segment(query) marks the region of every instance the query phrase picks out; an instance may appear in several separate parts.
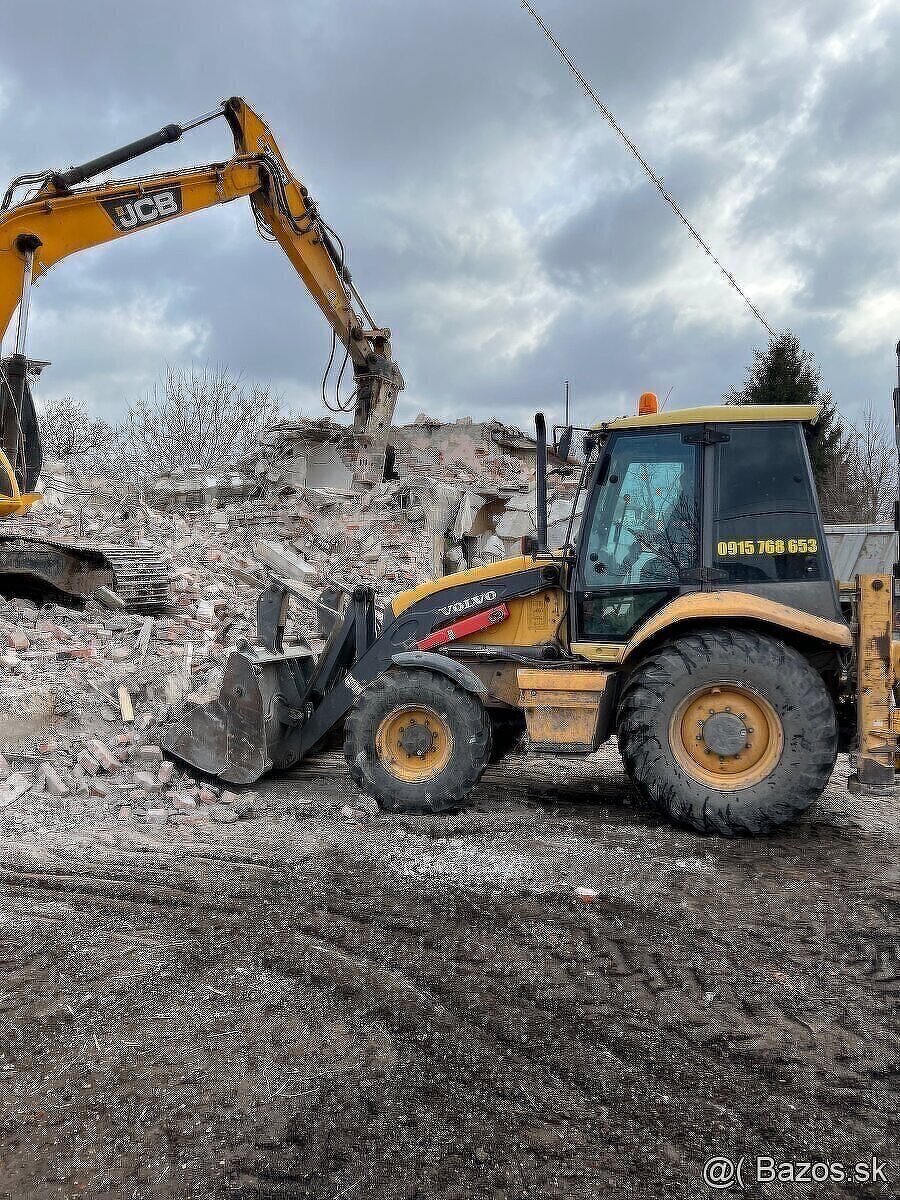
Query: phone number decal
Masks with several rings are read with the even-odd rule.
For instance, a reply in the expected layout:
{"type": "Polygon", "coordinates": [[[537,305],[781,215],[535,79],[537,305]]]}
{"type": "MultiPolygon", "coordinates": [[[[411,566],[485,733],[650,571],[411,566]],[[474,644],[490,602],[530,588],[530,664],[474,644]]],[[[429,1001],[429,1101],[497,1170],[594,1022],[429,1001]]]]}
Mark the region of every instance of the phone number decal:
{"type": "Polygon", "coordinates": [[[730,541],[718,541],[717,546],[718,557],[728,557],[769,556],[789,554],[814,554],[818,552],[819,547],[817,538],[778,538],[774,539],[753,539],[730,541]]]}

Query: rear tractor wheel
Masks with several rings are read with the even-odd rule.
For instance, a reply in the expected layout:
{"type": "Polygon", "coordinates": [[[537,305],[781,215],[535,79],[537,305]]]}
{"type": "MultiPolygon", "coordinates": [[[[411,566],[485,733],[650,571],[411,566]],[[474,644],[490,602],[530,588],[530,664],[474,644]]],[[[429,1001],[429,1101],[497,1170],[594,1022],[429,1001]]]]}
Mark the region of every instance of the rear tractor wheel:
{"type": "Polygon", "coordinates": [[[798,652],[773,638],[756,632],[713,628],[675,638],[660,647],[634,671],[624,687],[619,714],[619,746],[629,775],[651,803],[674,820],[703,832],[732,836],[759,834],[791,821],[813,803],[829,781],[837,753],[838,733],[833,702],[820,676],[798,652]]]}
{"type": "Polygon", "coordinates": [[[477,696],[468,693],[448,678],[427,670],[391,670],[371,683],[360,695],[345,725],[344,751],[353,780],[362,791],[374,798],[382,809],[389,812],[430,813],[441,811],[459,803],[481,778],[491,754],[491,718],[477,696]]]}

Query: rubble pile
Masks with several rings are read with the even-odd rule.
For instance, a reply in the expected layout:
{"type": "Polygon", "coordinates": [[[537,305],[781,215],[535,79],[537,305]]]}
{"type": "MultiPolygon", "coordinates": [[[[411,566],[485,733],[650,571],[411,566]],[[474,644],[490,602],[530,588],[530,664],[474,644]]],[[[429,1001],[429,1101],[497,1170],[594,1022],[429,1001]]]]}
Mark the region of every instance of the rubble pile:
{"type": "Polygon", "coordinates": [[[234,795],[182,773],[162,753],[159,742],[163,727],[179,716],[186,702],[204,702],[218,692],[221,670],[229,648],[239,636],[250,636],[255,589],[238,581],[228,588],[209,582],[212,572],[174,567],[175,602],[170,616],[142,616],[108,609],[91,600],[81,611],[16,597],[0,603],[0,810],[25,793],[44,794],[124,819],[190,824],[202,819],[225,823],[253,813],[253,795],[234,795]]]}
{"type": "Polygon", "coordinates": [[[255,637],[255,598],[273,577],[288,579],[302,596],[287,634],[315,640],[320,630],[315,602],[325,587],[368,584],[382,600],[425,579],[515,553],[522,534],[533,529],[534,466],[507,428],[491,422],[476,437],[465,420],[447,427],[453,435],[436,442],[436,424],[423,419],[396,433],[392,477],[361,496],[333,486],[306,486],[292,430],[273,433],[272,471],[254,470],[252,489],[246,475],[192,491],[190,505],[169,507],[170,489],[126,489],[101,480],[79,480],[60,463],[51,464],[44,477],[44,500],[19,520],[4,522],[5,533],[17,527],[34,536],[157,548],[170,566],[172,603],[167,613],[144,617],[122,610],[108,589],[80,609],[60,605],[43,595],[0,594],[0,810],[27,792],[55,802],[57,809],[88,804],[119,818],[190,825],[207,819],[227,823],[253,813],[253,799],[195,780],[161,756],[161,733],[192,702],[204,703],[218,694],[224,662],[240,639],[255,637]]]}
{"type": "Polygon", "coordinates": [[[412,424],[391,429],[387,480],[360,497],[347,490],[354,450],[352,431],[327,421],[284,421],[265,433],[248,468],[259,485],[256,505],[269,506],[276,534],[303,557],[323,583],[336,576],[349,586],[364,582],[384,596],[442,574],[517,554],[522,533],[534,531],[536,444],[516,429],[495,421],[475,423],[467,417],[447,425],[421,413],[412,424]],[[515,510],[517,517],[505,521],[507,510],[515,510]]]}

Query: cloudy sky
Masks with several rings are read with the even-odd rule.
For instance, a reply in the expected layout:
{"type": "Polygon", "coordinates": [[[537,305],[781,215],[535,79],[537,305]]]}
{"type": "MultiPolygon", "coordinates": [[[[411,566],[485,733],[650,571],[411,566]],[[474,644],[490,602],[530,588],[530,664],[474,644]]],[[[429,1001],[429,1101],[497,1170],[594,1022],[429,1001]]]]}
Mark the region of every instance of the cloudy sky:
{"type": "MultiPolygon", "coordinates": [[[[641,390],[672,391],[671,406],[713,402],[742,376],[764,332],[663,203],[516,0],[256,0],[156,0],[152,6],[93,0],[44,0],[39,21],[29,5],[7,6],[0,52],[0,177],[82,161],[162,126],[206,112],[226,95],[242,94],[267,117],[287,158],[348,244],[354,277],[376,318],[393,328],[395,354],[407,380],[399,417],[477,415],[527,424],[537,407],[559,417],[565,377],[571,379],[575,417],[584,423],[631,409],[641,390]]],[[[900,6],[887,0],[679,0],[537,0],[537,7],[712,246],[775,327],[791,326],[816,357],[841,409],[852,417],[869,397],[887,414],[900,321],[900,109],[896,97],[900,6]]],[[[261,242],[244,200],[64,260],[34,292],[29,352],[54,363],[40,382],[42,395],[75,394],[112,420],[170,363],[222,362],[249,380],[272,383],[290,408],[318,415],[321,376],[330,343],[327,327],[278,248],[261,242]]],[[[219,121],[140,161],[146,171],[228,158],[232,139],[219,121]]]]}

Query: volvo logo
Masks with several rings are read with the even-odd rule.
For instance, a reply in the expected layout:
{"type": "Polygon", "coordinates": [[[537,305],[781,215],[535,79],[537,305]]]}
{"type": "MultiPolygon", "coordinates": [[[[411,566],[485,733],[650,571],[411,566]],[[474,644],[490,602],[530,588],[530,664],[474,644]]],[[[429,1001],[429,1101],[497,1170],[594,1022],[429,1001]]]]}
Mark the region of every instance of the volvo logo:
{"type": "Polygon", "coordinates": [[[99,201],[118,231],[125,233],[180,214],[182,210],[182,194],[180,185],[171,185],[155,191],[135,191],[119,194],[114,197],[99,201]]]}
{"type": "Polygon", "coordinates": [[[445,617],[462,613],[471,609],[484,607],[494,601],[497,597],[497,591],[490,590],[444,607],[439,608],[438,612],[445,617]]]}

